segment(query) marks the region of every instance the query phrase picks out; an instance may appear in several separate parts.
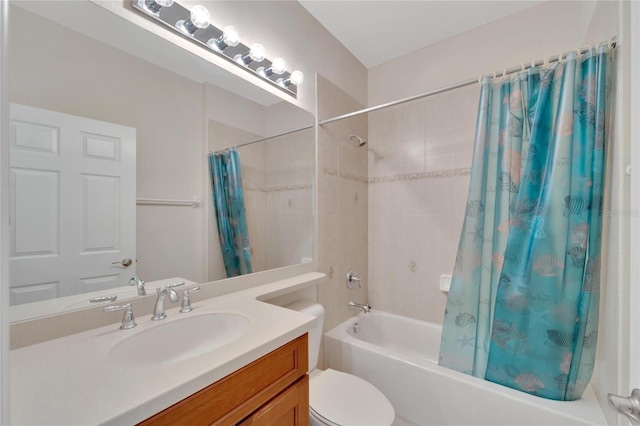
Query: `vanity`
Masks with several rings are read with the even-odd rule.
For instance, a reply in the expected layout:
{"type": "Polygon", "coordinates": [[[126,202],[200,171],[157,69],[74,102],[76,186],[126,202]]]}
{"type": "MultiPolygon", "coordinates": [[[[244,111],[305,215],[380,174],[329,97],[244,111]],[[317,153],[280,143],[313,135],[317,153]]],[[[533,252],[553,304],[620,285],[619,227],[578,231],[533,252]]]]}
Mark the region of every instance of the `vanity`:
{"type": "Polygon", "coordinates": [[[323,274],[309,273],[209,299],[192,301],[193,312],[180,313],[178,308],[167,309],[167,319],[152,322],[149,315],[138,315],[136,328],[123,331],[113,324],[11,351],[11,424],[107,424],[178,425],[217,424],[308,425],[308,360],[307,333],[315,324],[316,318],[260,300],[269,300],[314,286],[324,278],[323,274]],[[48,354],[48,363],[37,362],[44,352],[48,354]]]}
{"type": "Polygon", "coordinates": [[[269,425],[307,425],[309,413],[309,379],[306,373],[308,365],[308,339],[306,334],[286,344],[217,382],[144,421],[139,425],[206,425],[210,424],[269,425]]]}

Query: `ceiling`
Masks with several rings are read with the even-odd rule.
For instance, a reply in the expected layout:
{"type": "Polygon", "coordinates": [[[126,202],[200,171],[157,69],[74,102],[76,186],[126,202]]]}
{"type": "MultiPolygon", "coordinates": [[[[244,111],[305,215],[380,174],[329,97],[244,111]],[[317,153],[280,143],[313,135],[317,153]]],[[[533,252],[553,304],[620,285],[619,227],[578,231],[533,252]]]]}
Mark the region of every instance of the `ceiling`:
{"type": "Polygon", "coordinates": [[[299,0],[299,2],[365,66],[370,68],[409,53],[542,3],[544,0],[481,1],[477,0],[435,0],[393,1],[360,0],[346,1],[322,0],[299,0]]]}

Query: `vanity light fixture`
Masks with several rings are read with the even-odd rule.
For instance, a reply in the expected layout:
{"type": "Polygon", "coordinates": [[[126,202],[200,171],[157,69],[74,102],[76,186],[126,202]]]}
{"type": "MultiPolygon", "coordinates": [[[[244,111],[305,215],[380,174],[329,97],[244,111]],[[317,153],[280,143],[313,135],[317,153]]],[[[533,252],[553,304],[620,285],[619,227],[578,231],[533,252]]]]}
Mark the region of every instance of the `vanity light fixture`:
{"type": "Polygon", "coordinates": [[[138,0],[138,4],[140,8],[142,8],[146,10],[150,13],[158,16],[159,12],[162,8],[166,8],[171,7],[175,0],[138,0]]]}
{"type": "Polygon", "coordinates": [[[176,22],[176,27],[188,35],[193,36],[195,32],[199,29],[206,29],[210,24],[210,13],[205,7],[200,5],[195,5],[191,10],[190,16],[188,20],[180,20],[176,22]]]}
{"type": "Polygon", "coordinates": [[[233,25],[225,27],[221,36],[217,38],[208,39],[207,44],[214,49],[219,52],[221,52],[228,47],[236,47],[239,43],[239,34],[233,25]]]}
{"type": "Polygon", "coordinates": [[[299,70],[292,73],[286,71],[285,59],[277,58],[272,61],[265,57],[265,47],[258,43],[249,46],[241,42],[236,28],[230,25],[225,27],[217,27],[211,24],[211,16],[209,12],[204,6],[198,5],[190,9],[186,8],[174,0],[131,0],[133,8],[152,20],[165,26],[169,29],[204,48],[209,52],[222,57],[255,76],[288,94],[296,98],[298,86],[303,82],[303,75],[299,70]]]}
{"type": "Polygon", "coordinates": [[[268,77],[274,74],[276,75],[280,75],[286,71],[286,65],[284,59],[280,58],[276,58],[268,68],[263,67],[259,67],[256,71],[264,77],[268,77]]]}
{"type": "Polygon", "coordinates": [[[254,43],[251,47],[249,52],[245,54],[238,54],[233,57],[240,65],[246,66],[253,62],[258,62],[256,63],[262,62],[265,58],[265,47],[258,43],[254,43]]]}

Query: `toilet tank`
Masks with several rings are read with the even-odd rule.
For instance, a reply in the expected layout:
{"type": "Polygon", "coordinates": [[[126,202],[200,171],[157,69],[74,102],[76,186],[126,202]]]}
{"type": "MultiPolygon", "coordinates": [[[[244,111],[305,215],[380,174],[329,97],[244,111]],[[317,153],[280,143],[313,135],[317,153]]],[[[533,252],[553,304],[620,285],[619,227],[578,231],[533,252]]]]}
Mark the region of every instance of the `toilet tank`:
{"type": "Polygon", "coordinates": [[[324,314],[324,310],[323,306],[313,301],[307,300],[300,300],[286,306],[286,308],[317,317],[317,323],[315,327],[309,331],[309,371],[314,370],[317,366],[323,327],[324,314]]]}

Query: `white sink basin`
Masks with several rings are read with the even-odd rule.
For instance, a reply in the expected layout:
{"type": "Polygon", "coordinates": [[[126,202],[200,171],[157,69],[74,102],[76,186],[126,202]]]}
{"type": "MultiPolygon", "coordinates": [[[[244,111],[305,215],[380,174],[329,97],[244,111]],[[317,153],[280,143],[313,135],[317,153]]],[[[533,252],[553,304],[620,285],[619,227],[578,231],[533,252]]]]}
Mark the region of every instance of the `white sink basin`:
{"type": "MultiPolygon", "coordinates": [[[[242,315],[230,313],[209,313],[211,314],[190,315],[177,319],[151,324],[150,328],[136,333],[136,329],[130,330],[136,334],[126,338],[111,349],[108,355],[108,361],[114,364],[132,366],[155,366],[184,360],[201,355],[229,343],[243,335],[250,327],[250,321],[242,315]]],[[[118,331],[124,334],[128,331],[118,331]]]]}

